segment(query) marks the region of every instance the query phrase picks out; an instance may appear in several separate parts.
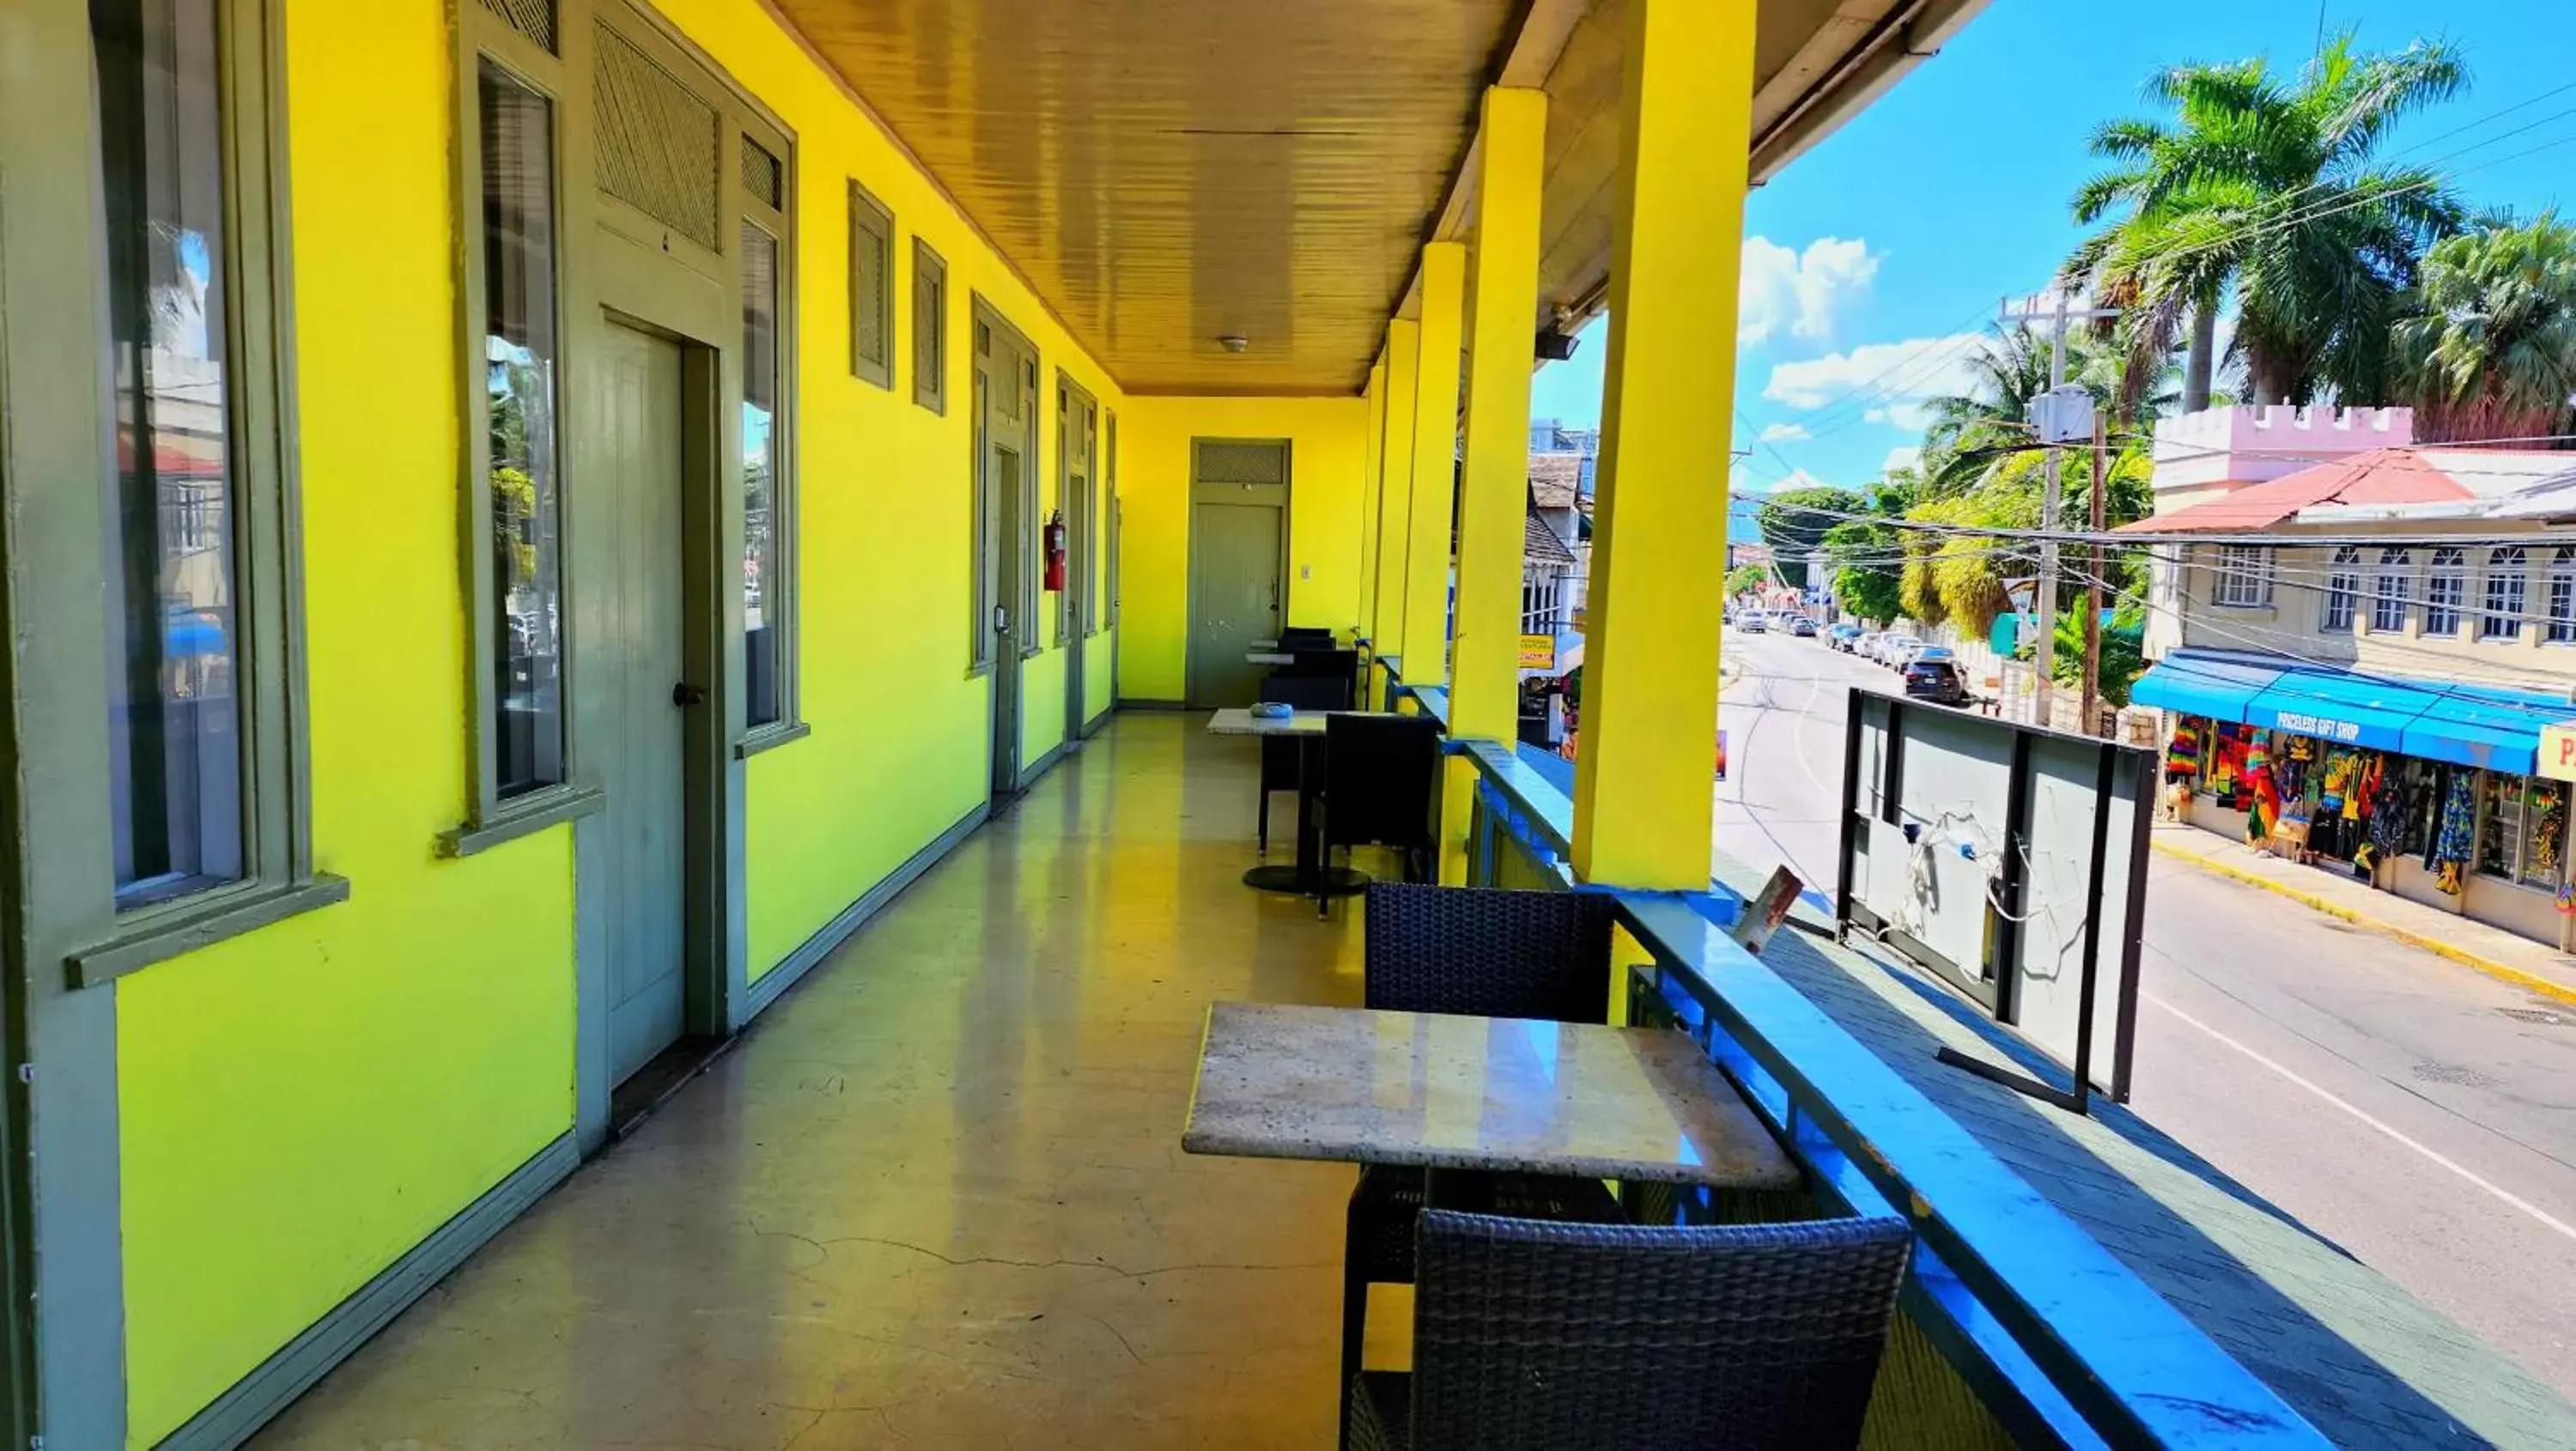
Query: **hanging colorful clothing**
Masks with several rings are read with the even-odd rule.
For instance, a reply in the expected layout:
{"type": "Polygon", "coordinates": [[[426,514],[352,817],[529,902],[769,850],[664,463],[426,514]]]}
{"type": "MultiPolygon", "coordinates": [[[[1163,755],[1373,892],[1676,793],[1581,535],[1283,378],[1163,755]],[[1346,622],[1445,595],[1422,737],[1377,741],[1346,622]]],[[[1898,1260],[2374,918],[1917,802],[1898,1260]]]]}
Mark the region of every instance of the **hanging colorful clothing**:
{"type": "Polygon", "coordinates": [[[2246,827],[2246,839],[2249,845],[2261,845],[2269,838],[2280,816],[2281,800],[2268,749],[2259,743],[2248,749],[2242,794],[2250,797],[2246,827]]]}
{"type": "Polygon", "coordinates": [[[2469,860],[2475,846],[2476,811],[2473,773],[2455,770],[2441,807],[2432,856],[2439,890],[2454,896],[2462,894],[2461,870],[2469,860]]]}
{"type": "Polygon", "coordinates": [[[2180,722],[2176,727],[2165,754],[2164,773],[2169,780],[2193,777],[2199,773],[2202,751],[2202,744],[2199,731],[2187,722],[2180,722]]]}

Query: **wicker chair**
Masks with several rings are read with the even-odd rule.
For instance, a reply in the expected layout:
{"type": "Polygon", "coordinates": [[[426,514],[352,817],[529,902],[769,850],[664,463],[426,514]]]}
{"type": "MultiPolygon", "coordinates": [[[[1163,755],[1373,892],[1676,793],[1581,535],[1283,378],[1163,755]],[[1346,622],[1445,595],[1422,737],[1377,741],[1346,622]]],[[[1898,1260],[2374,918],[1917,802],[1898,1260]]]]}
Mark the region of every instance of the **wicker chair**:
{"type": "Polygon", "coordinates": [[[1433,1210],[1422,1215],[1412,1373],[1362,1373],[1347,1401],[1346,1443],[1363,1451],[1661,1451],[1679,1446],[1732,1451],[1841,1451],[1859,1442],[1912,1236],[1902,1220],[1882,1218],[1732,1226],[1664,1227],[1558,1225],[1433,1210]]]}
{"type": "MultiPolygon", "coordinates": [[[[1371,883],[1364,896],[1364,1005],[1372,1009],[1596,1023],[1606,1021],[1613,907],[1610,898],[1591,893],[1523,891],[1371,883]]],[[[1411,1282],[1416,1262],[1414,1224],[1430,1198],[1426,1174],[1417,1169],[1365,1165],[1347,1207],[1342,1380],[1346,1389],[1359,1369],[1370,1284],[1411,1282]]],[[[1444,1171],[1437,1176],[1439,1207],[1531,1219],[1616,1224],[1627,1217],[1618,1201],[1597,1179],[1444,1171]]]]}

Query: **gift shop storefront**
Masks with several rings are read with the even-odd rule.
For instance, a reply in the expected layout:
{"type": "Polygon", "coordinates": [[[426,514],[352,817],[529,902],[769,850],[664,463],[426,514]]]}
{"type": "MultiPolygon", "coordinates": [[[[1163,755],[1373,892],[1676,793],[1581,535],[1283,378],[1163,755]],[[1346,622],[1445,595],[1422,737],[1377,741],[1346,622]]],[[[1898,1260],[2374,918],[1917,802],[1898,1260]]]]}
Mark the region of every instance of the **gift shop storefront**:
{"type": "Polygon", "coordinates": [[[2132,701],[2164,711],[2166,809],[2191,825],[2327,871],[2348,873],[2387,891],[2568,950],[2576,943],[2576,893],[2568,871],[2570,807],[2576,773],[2576,731],[2553,730],[2576,712],[2565,699],[2456,683],[2371,676],[2276,656],[2186,649],[2157,662],[2134,686],[2132,701]],[[2567,763],[2544,758],[2544,735],[2567,763]]]}

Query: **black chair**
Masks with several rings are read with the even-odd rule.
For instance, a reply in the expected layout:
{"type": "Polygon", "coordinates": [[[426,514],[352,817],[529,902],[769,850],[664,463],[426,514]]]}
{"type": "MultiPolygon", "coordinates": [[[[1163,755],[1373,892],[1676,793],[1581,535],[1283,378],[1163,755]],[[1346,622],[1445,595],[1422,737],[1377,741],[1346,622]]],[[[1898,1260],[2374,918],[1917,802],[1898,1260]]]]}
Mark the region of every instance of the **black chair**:
{"type": "Polygon", "coordinates": [[[1309,627],[1287,627],[1280,631],[1277,641],[1279,649],[1284,652],[1333,648],[1335,644],[1335,633],[1331,628],[1309,627]]]}
{"type": "MultiPolygon", "coordinates": [[[[1595,893],[1527,891],[1372,883],[1364,894],[1364,1007],[1381,1010],[1600,1023],[1607,1019],[1614,906],[1609,897],[1595,893]]],[[[1415,1223],[1434,1197],[1431,1177],[1418,1169],[1364,1165],[1348,1205],[1346,1225],[1342,1381],[1346,1389],[1359,1370],[1370,1284],[1410,1282],[1416,1264],[1415,1223]]],[[[1536,1220],[1619,1224],[1628,1216],[1615,1196],[1598,1179],[1443,1171],[1436,1176],[1438,1206],[1536,1220]]]]}
{"type": "Polygon", "coordinates": [[[1436,851],[1440,777],[1439,724],[1426,716],[1361,713],[1330,716],[1326,722],[1324,783],[1321,804],[1322,846],[1328,861],[1333,848],[1378,845],[1394,849],[1403,855],[1407,880],[1427,880],[1432,875],[1436,851]]]}
{"type": "MultiPolygon", "coordinates": [[[[1293,737],[1263,737],[1256,828],[1259,850],[1266,854],[1271,795],[1275,792],[1299,789],[1301,742],[1293,737]]],[[[1347,681],[1325,676],[1304,676],[1281,672],[1263,679],[1258,692],[1261,701],[1288,704],[1299,710],[1348,710],[1351,692],[1347,681]]]]}
{"type": "MultiPolygon", "coordinates": [[[[1300,648],[1293,650],[1289,661],[1274,667],[1273,674],[1312,677],[1335,677],[1344,682],[1346,693],[1355,691],[1358,671],[1358,655],[1356,650],[1327,648],[1300,648]]],[[[1347,700],[1338,708],[1346,709],[1350,706],[1347,700]]]]}
{"type": "Polygon", "coordinates": [[[1734,1451],[1836,1451],[1858,1446],[1912,1237],[1903,1220],[1879,1218],[1707,1227],[1563,1226],[1434,1210],[1422,1215],[1412,1373],[1362,1373],[1349,1397],[1345,1441],[1367,1451],[1661,1451],[1678,1447],[1722,1447],[1734,1451]]]}

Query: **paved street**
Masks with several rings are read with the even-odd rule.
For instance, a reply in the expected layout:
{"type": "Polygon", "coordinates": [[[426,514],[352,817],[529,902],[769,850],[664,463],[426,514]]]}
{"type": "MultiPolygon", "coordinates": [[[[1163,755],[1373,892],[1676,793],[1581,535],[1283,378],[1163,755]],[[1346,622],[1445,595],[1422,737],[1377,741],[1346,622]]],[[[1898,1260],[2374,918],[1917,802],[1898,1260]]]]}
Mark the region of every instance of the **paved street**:
{"type": "MultiPolygon", "coordinates": [[[[2283,898],[2159,855],[2151,865],[2133,1108],[2192,1150],[2567,1392],[2576,1395],[2576,1010],[2319,914],[2283,898]]],[[[1849,687],[1893,690],[1894,674],[1809,640],[1728,630],[1723,717],[1731,778],[1716,787],[1718,847],[1757,866],[1784,861],[1829,895],[1834,876],[1841,751],[1849,687]]]]}

